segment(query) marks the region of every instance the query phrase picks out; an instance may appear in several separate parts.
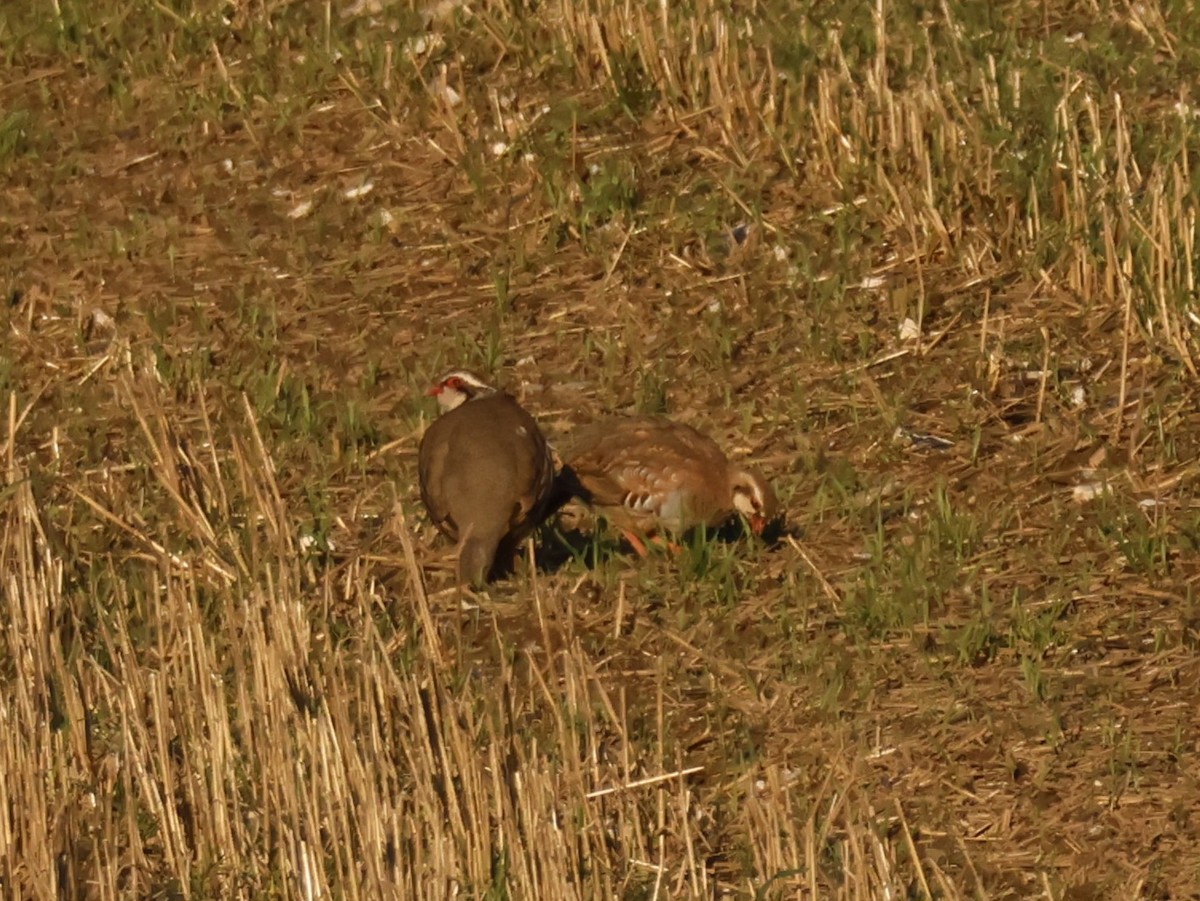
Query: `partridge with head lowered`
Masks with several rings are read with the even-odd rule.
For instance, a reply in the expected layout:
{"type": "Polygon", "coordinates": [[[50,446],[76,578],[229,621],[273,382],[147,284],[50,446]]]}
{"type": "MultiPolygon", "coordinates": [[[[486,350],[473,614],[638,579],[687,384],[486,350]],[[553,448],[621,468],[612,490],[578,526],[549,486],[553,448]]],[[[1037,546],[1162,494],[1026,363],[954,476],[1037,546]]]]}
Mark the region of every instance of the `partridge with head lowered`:
{"type": "Polygon", "coordinates": [[[736,514],[743,516],[758,535],[775,516],[777,502],[770,484],[755,470],[731,463],[713,440],[690,426],[659,418],[639,417],[602,421],[578,432],[565,456],[565,474],[571,490],[624,532],[639,554],[645,549],[635,535],[662,531],[681,533],[699,525],[716,526],[736,514]]]}
{"type": "Polygon", "coordinates": [[[541,522],[554,485],[554,464],[549,447],[532,416],[512,397],[489,386],[472,373],[460,370],[448,373],[428,392],[437,398],[442,413],[427,429],[419,446],[418,469],[421,497],[435,525],[442,533],[458,543],[458,576],[460,583],[478,585],[487,579],[502,552],[511,558],[519,543],[541,522]]]}

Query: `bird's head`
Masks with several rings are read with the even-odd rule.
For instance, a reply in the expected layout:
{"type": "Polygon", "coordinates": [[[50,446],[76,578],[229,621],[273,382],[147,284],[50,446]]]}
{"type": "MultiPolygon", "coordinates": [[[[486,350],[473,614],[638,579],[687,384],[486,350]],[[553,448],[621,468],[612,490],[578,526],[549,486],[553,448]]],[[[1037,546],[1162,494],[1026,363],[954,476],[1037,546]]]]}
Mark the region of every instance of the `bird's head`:
{"type": "Polygon", "coordinates": [[[768,524],[774,520],[778,513],[778,501],[770,484],[761,473],[754,469],[738,467],[733,470],[731,481],[733,507],[749,524],[754,533],[760,536],[768,524]]]}
{"type": "Polygon", "coordinates": [[[489,385],[472,372],[465,370],[453,370],[441,377],[436,384],[427,391],[427,395],[436,397],[441,412],[453,410],[469,400],[495,393],[496,389],[489,385]]]}

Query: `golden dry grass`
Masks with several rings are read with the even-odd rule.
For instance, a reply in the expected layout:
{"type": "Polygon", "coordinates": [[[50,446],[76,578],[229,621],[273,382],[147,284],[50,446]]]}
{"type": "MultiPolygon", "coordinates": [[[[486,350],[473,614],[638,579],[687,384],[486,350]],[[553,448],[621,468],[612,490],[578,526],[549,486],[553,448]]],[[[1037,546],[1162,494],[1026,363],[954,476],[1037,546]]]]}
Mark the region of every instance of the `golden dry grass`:
{"type": "Polygon", "coordinates": [[[0,521],[0,887],[12,898],[1186,898],[1200,893],[1197,543],[1195,114],[1187,85],[1200,42],[1187,13],[1165,4],[861,7],[762,2],[361,5],[55,2],[0,11],[3,326],[0,521]],[[575,559],[543,535],[539,559],[465,613],[455,604],[445,547],[424,523],[412,481],[427,381],[450,363],[494,372],[556,436],[603,412],[662,409],[703,427],[774,475],[790,524],[778,545],[698,543],[676,560],[575,559]]]}

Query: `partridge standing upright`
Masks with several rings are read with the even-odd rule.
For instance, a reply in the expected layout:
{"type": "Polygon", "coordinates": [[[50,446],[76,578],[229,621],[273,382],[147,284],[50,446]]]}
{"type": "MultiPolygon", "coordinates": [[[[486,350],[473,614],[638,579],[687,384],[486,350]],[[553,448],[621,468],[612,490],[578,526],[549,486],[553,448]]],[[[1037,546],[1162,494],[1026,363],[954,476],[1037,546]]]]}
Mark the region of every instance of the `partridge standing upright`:
{"type": "Polygon", "coordinates": [[[640,555],[646,550],[636,535],[665,531],[679,534],[699,525],[716,526],[736,514],[743,516],[758,535],[775,516],[777,502],[770,484],[755,470],[731,463],[713,440],[690,426],[660,418],[639,417],[604,420],[578,432],[565,455],[564,474],[570,490],[622,530],[640,555]]]}
{"type": "Polygon", "coordinates": [[[460,583],[477,585],[487,580],[501,552],[511,557],[519,544],[542,520],[554,483],[554,462],[548,445],[533,418],[511,395],[495,390],[470,372],[460,370],[447,373],[428,393],[437,397],[442,414],[428,427],[419,446],[418,463],[421,497],[436,527],[458,545],[458,576],[460,583]]]}

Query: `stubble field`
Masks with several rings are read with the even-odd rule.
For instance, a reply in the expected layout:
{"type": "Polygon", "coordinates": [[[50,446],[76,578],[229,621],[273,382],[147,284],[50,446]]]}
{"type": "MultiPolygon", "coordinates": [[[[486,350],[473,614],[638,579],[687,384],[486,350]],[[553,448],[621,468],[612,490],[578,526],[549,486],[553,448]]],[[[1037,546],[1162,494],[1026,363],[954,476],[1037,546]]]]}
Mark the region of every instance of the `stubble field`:
{"type": "Polygon", "coordinates": [[[372,3],[32,0],[0,8],[0,597],[0,887],[11,898],[1165,899],[1200,898],[1200,661],[1196,246],[1200,17],[1169,3],[821,4],[784,0],[372,3]],[[435,409],[423,392],[444,369],[461,364],[493,378],[521,399],[553,440],[606,413],[663,412],[702,428],[771,475],[788,517],[774,542],[701,540],[642,562],[602,532],[573,554],[548,527],[535,542],[536,560],[462,610],[453,589],[451,549],[429,527],[414,486],[416,442],[435,409]]]}

